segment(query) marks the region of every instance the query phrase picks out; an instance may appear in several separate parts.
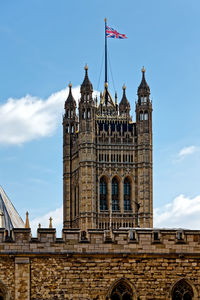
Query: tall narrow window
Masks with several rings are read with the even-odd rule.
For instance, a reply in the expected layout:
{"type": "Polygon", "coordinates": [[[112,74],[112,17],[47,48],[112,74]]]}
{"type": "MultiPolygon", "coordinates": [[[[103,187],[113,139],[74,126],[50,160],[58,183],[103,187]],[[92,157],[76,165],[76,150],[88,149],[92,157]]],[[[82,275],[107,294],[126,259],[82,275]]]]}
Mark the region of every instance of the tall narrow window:
{"type": "Polygon", "coordinates": [[[113,178],[112,183],[112,210],[115,211],[119,211],[119,187],[118,180],[115,178],[113,178]]]}
{"type": "Polygon", "coordinates": [[[88,107],[87,112],[87,119],[90,119],[90,109],[88,107]]]}
{"type": "Polygon", "coordinates": [[[100,208],[101,212],[103,210],[108,210],[107,199],[107,185],[106,181],[104,177],[103,176],[100,180],[100,208]]]}
{"type": "Polygon", "coordinates": [[[139,119],[142,120],[143,120],[143,112],[140,112],[140,116],[139,119]]]}
{"type": "Polygon", "coordinates": [[[128,211],[131,210],[131,186],[130,182],[128,178],[125,178],[124,183],[124,211],[128,211]]]}
{"type": "Polygon", "coordinates": [[[149,112],[145,111],[144,116],[144,120],[148,120],[148,113],[149,112]]]}
{"type": "Polygon", "coordinates": [[[173,300],[192,300],[194,295],[192,287],[183,279],[176,284],[173,290],[172,299],[173,300]]]}
{"type": "Polygon", "coordinates": [[[85,119],[85,109],[83,109],[82,112],[82,119],[85,119]]]}

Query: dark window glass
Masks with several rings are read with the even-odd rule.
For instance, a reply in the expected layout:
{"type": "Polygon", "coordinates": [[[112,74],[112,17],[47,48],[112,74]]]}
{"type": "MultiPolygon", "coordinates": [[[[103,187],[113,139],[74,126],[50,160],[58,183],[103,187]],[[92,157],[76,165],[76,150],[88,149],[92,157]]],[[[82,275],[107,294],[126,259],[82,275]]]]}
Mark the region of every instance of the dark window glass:
{"type": "Polygon", "coordinates": [[[124,183],[124,210],[126,211],[131,210],[131,186],[130,182],[128,178],[125,178],[124,183]]]}
{"type": "Polygon", "coordinates": [[[116,178],[115,177],[112,181],[112,210],[114,211],[118,211],[119,209],[119,187],[118,182],[116,178]]]}
{"type": "Polygon", "coordinates": [[[107,184],[105,178],[103,178],[105,177],[101,178],[100,183],[100,210],[106,210],[108,209],[107,204],[107,184]]]}
{"type": "Polygon", "coordinates": [[[192,287],[184,280],[180,280],[176,285],[173,291],[172,300],[192,300],[194,295],[193,292],[192,287]]]}
{"type": "Polygon", "coordinates": [[[133,294],[131,289],[126,283],[122,282],[120,283],[113,289],[110,299],[113,300],[132,300],[133,298],[133,294]]]}

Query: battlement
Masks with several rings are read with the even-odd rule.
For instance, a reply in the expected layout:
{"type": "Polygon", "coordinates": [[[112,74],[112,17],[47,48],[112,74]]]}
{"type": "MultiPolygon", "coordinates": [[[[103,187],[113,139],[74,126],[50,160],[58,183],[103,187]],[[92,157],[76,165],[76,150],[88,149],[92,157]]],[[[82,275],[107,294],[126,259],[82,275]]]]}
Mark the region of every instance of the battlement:
{"type": "Polygon", "coordinates": [[[37,231],[37,237],[31,237],[31,230],[24,228],[22,229],[14,229],[9,234],[3,229],[0,230],[0,254],[8,254],[13,253],[17,254],[24,253],[30,254],[49,253],[59,254],[76,253],[111,254],[121,254],[176,254],[199,254],[200,250],[200,230],[168,229],[142,229],[138,228],[134,229],[124,229],[114,230],[113,232],[100,230],[88,230],[87,232],[76,229],[63,229],[61,238],[56,238],[56,229],[46,228],[39,228],[37,231]]]}

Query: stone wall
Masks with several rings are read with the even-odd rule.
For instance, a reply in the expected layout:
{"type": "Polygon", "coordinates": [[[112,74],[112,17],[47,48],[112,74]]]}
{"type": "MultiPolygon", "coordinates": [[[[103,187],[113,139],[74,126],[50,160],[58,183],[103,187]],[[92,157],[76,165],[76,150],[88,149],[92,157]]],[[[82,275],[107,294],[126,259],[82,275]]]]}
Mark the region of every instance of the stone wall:
{"type": "Polygon", "coordinates": [[[56,229],[38,229],[37,238],[31,238],[29,229],[14,229],[10,237],[5,238],[4,230],[0,230],[0,289],[6,299],[36,300],[75,299],[108,299],[116,282],[121,280],[125,282],[131,287],[134,300],[172,299],[171,292],[176,282],[183,278],[189,283],[193,290],[194,295],[193,299],[200,299],[200,231],[183,230],[151,229],[119,230],[112,233],[94,230],[89,230],[86,235],[77,230],[63,230],[63,238],[56,238],[56,229]]]}

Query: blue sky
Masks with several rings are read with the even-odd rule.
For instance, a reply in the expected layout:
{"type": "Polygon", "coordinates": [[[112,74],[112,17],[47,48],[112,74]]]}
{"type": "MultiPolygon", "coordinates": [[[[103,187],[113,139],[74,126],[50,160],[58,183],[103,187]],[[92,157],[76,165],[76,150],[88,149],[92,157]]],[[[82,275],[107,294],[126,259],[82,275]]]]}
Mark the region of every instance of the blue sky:
{"type": "Polygon", "coordinates": [[[85,62],[89,67],[89,76],[95,90],[103,90],[104,70],[100,73],[104,48],[104,18],[108,17],[108,24],[128,36],[127,40],[108,40],[109,54],[114,81],[109,72],[109,85],[112,93],[117,90],[119,101],[122,95],[122,86],[125,82],[127,89],[127,96],[131,104],[133,119],[135,119],[134,104],[137,97],[136,92],[141,79],[141,69],[144,64],[146,71],[146,77],[151,89],[151,97],[153,101],[154,159],[154,190],[155,226],[164,226],[198,228],[198,218],[200,211],[200,187],[199,183],[200,155],[200,129],[199,122],[200,100],[199,92],[200,82],[200,17],[200,0],[135,1],[131,0],[117,1],[108,1],[86,0],[82,1],[50,0],[0,1],[0,125],[0,183],[23,218],[29,210],[33,226],[40,222],[45,226],[50,215],[54,215],[55,224],[59,229],[62,200],[62,122],[63,104],[68,92],[67,87],[70,79],[75,89],[74,94],[78,99],[78,91],[83,79],[85,62]]]}

